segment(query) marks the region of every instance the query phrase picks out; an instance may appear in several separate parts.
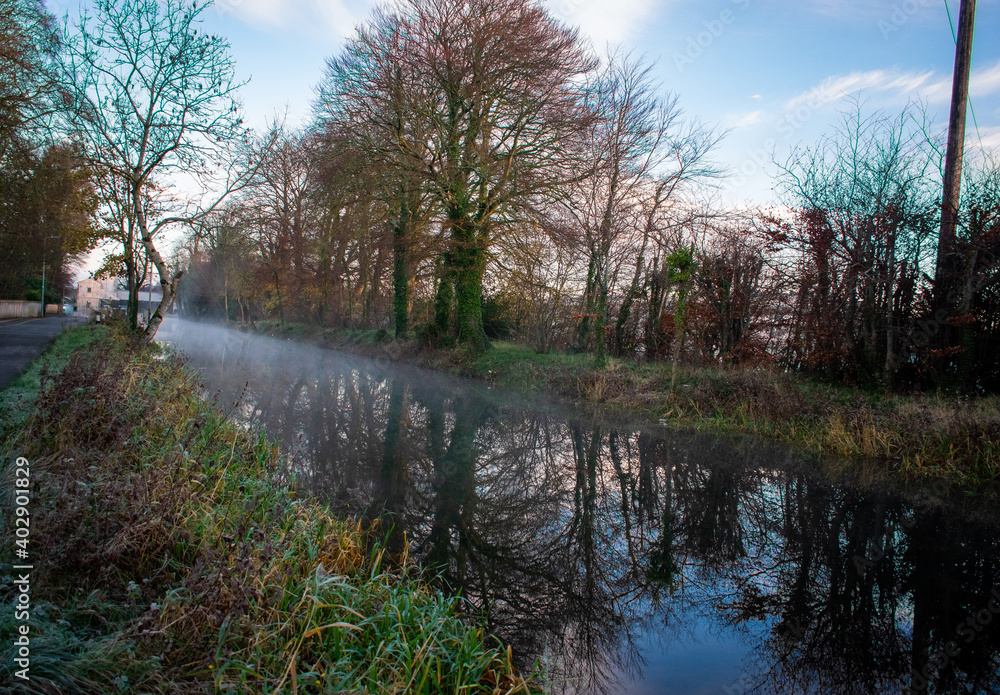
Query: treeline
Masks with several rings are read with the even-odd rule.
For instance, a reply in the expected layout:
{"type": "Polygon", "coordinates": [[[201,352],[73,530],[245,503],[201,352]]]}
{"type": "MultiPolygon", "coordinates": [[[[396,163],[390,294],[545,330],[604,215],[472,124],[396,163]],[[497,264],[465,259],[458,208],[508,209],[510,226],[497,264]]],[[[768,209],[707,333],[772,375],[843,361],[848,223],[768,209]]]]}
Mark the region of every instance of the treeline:
{"type": "MultiPolygon", "coordinates": [[[[145,330],[148,341],[175,299],[185,313],[232,319],[303,322],[331,328],[376,329],[481,353],[493,338],[513,337],[541,350],[591,351],[600,367],[609,355],[672,361],[675,381],[679,364],[766,365],[843,382],[898,388],[935,385],[970,392],[996,391],[1000,383],[997,281],[1000,273],[1000,168],[987,152],[966,157],[957,241],[939,246],[942,146],[918,108],[873,113],[856,103],[833,133],[778,163],[772,207],[734,211],[719,204],[715,193],[727,171],[713,156],[724,133],[684,114],[676,97],[655,83],[649,62],[617,49],[598,57],[580,37],[532,0],[410,0],[377,8],[327,63],[310,123],[294,133],[280,124],[256,133],[242,124],[232,58],[224,38],[198,30],[206,6],[179,0],[100,1],[59,33],[36,0],[0,0],[13,10],[2,31],[23,60],[3,64],[4,150],[3,273],[28,278],[50,239],[66,252],[102,241],[112,244],[101,273],[123,277],[135,301],[147,273],[156,273],[164,298],[145,330]],[[160,254],[163,234],[180,225],[190,234],[172,259],[160,254]],[[217,193],[194,203],[173,186],[182,175],[217,193]]],[[[127,310],[135,326],[137,300],[127,310]]]]}
{"type": "Polygon", "coordinates": [[[942,152],[919,109],[871,113],[856,103],[832,134],[780,162],[775,182],[780,201],[771,208],[733,212],[711,202],[723,169],[711,157],[722,133],[684,116],[675,97],[658,88],[645,61],[617,51],[596,59],[577,35],[525,0],[411,0],[392,9],[378,9],[328,63],[311,124],[298,133],[275,129],[278,144],[267,154],[255,180],[190,241],[190,278],[181,298],[185,312],[246,320],[267,319],[418,334],[433,345],[464,344],[481,351],[491,338],[514,337],[540,350],[592,350],[600,366],[607,354],[697,364],[771,365],[843,382],[897,387],[944,385],[974,392],[1000,387],[997,282],[1000,223],[1000,169],[986,156],[967,158],[955,275],[935,280],[942,152]]]}

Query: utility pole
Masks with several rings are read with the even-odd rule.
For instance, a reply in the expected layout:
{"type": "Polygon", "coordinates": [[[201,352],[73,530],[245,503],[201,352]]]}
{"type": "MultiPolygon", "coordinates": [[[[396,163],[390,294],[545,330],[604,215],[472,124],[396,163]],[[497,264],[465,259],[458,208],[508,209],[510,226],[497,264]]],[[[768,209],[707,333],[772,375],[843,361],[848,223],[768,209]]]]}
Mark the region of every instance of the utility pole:
{"type": "Polygon", "coordinates": [[[52,235],[43,237],[43,250],[42,275],[41,298],[41,317],[44,318],[46,306],[45,295],[46,260],[46,243],[49,238],[59,238],[58,235],[52,235]]]}
{"type": "Polygon", "coordinates": [[[935,277],[935,302],[939,310],[944,308],[950,317],[953,301],[948,299],[948,293],[955,288],[958,265],[956,254],[956,230],[960,193],[971,63],[976,6],[976,0],[961,0],[954,72],[944,179],[941,218],[935,277]]]}

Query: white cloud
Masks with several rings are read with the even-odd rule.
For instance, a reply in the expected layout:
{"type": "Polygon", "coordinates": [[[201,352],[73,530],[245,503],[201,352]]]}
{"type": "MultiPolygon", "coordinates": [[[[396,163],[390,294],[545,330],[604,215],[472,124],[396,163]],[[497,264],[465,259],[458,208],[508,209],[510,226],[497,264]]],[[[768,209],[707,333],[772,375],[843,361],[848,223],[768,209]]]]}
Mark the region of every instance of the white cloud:
{"type": "Polygon", "coordinates": [[[356,25],[364,19],[375,5],[375,0],[216,0],[215,9],[223,16],[231,16],[260,27],[272,27],[284,30],[293,30],[305,35],[328,38],[341,38],[351,33],[356,25]]]}
{"type": "Polygon", "coordinates": [[[617,44],[630,37],[653,12],[663,6],[662,0],[616,0],[612,2],[605,0],[545,0],[545,4],[550,13],[559,20],[578,27],[583,35],[592,41],[595,49],[602,50],[606,44],[617,44]]]}
{"type": "MultiPolygon", "coordinates": [[[[929,103],[946,103],[951,99],[952,81],[951,76],[937,76],[934,71],[919,72],[915,71],[901,71],[894,69],[855,72],[845,75],[828,77],[815,87],[795,97],[788,102],[787,109],[793,110],[804,104],[824,105],[838,101],[847,96],[855,94],[862,96],[881,95],[900,100],[921,99],[929,103]]],[[[1000,92],[1000,61],[993,65],[973,70],[970,79],[970,94],[972,98],[981,98],[1000,92]]]]}
{"type": "MultiPolygon", "coordinates": [[[[224,16],[232,16],[261,27],[272,27],[297,30],[306,35],[333,34],[337,39],[349,35],[354,27],[366,18],[378,0],[216,0],[215,9],[224,16]]],[[[544,0],[544,4],[553,16],[570,25],[579,27],[582,34],[592,41],[594,48],[600,51],[607,44],[616,44],[631,38],[655,12],[660,11],[665,3],[659,0],[544,0]]]]}
{"type": "Polygon", "coordinates": [[[989,67],[973,70],[970,79],[970,93],[973,98],[991,95],[1000,92],[1000,60],[997,63],[989,67]]]}
{"type": "Polygon", "coordinates": [[[846,75],[828,77],[815,87],[791,99],[787,105],[787,110],[794,110],[804,105],[820,106],[835,102],[853,94],[889,93],[893,95],[917,96],[920,89],[929,83],[934,74],[933,72],[900,72],[894,69],[850,73],[846,75]]]}
{"type": "Polygon", "coordinates": [[[764,110],[754,110],[756,111],[732,114],[726,118],[725,124],[727,128],[738,129],[752,126],[761,122],[766,113],[764,110]]]}

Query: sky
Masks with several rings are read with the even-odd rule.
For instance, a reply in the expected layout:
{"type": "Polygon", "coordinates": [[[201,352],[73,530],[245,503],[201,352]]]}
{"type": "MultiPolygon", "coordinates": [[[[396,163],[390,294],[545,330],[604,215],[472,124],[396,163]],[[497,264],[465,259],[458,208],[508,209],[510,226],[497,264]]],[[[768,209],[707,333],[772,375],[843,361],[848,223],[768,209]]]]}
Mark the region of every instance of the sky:
{"type": "MultiPolygon", "coordinates": [[[[772,158],[784,161],[793,147],[810,145],[833,131],[845,110],[858,100],[867,113],[881,109],[897,114],[910,102],[924,108],[936,131],[943,132],[947,126],[954,59],[954,40],[948,10],[956,23],[960,0],[627,0],[544,0],[553,16],[576,27],[598,53],[614,45],[657,62],[653,73],[664,91],[675,93],[687,117],[727,131],[714,159],[732,173],[720,183],[719,196],[730,205],[775,203],[772,158]]],[[[363,23],[376,3],[372,0],[219,0],[206,14],[206,29],[227,38],[236,61],[238,78],[249,81],[242,91],[248,124],[262,128],[276,116],[294,127],[308,123],[316,84],[323,78],[326,58],[336,54],[358,24],[363,23]]],[[[1000,149],[1000,0],[978,0],[971,94],[976,123],[969,119],[968,146],[1000,149]]],[[[49,0],[50,11],[75,13],[78,0],[49,0]]]]}

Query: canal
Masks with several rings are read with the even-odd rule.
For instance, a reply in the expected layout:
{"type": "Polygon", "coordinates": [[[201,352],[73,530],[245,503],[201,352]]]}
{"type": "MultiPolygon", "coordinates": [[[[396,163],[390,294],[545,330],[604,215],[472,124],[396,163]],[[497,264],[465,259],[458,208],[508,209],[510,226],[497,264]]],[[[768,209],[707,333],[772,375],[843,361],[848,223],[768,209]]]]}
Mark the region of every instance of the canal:
{"type": "Polygon", "coordinates": [[[815,461],[786,447],[762,440],[678,431],[634,420],[617,419],[435,373],[171,318],[159,334],[203,373],[206,394],[234,417],[281,443],[298,487],[344,513],[375,519],[390,551],[417,559],[446,590],[464,596],[490,632],[510,646],[522,671],[540,670],[537,683],[552,693],[602,694],[1000,692],[1000,536],[997,517],[985,504],[944,502],[932,491],[821,478],[815,461]]]}

